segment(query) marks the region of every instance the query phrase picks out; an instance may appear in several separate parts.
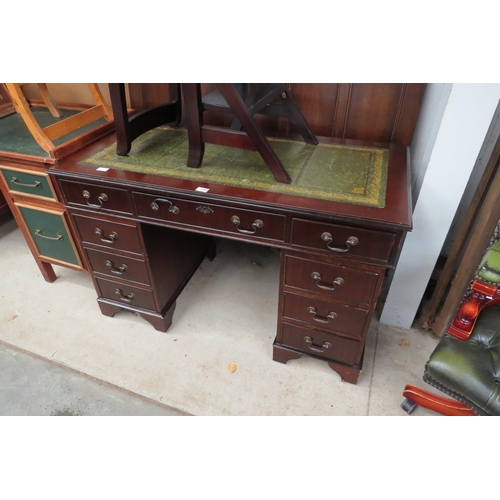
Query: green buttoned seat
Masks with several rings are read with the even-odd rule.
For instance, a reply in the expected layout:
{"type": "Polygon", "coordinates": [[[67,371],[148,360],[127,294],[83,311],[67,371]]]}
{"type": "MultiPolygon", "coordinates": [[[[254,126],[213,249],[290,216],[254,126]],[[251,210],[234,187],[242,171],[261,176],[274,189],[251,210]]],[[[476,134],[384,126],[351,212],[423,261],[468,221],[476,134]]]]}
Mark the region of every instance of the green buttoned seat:
{"type": "Polygon", "coordinates": [[[500,291],[500,240],[488,249],[479,266],[472,288],[463,301],[447,334],[443,336],[426,364],[423,380],[454,399],[438,401],[445,406],[439,406],[436,398],[412,386],[406,386],[404,394],[406,399],[401,406],[410,414],[417,404],[447,415],[460,415],[473,414],[487,416],[500,416],[500,291]],[[457,338],[456,333],[462,326],[473,323],[471,334],[466,339],[457,338]],[[432,401],[427,401],[423,393],[432,401]]]}

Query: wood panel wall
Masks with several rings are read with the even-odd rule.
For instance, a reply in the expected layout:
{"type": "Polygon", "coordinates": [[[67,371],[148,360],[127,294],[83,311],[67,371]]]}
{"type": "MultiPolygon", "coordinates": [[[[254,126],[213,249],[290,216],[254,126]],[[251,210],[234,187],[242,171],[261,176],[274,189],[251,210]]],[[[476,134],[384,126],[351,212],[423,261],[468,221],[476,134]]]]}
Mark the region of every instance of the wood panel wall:
{"type": "MultiPolygon", "coordinates": [[[[394,142],[410,146],[426,84],[416,83],[294,83],[287,84],[315,134],[321,136],[382,142],[394,142]]],[[[150,108],[168,101],[168,84],[154,83],[145,84],[129,84],[130,106],[138,110],[150,108]]],[[[257,117],[266,134],[273,136],[288,137],[296,133],[293,123],[284,118],[261,117],[257,117]]],[[[207,112],[204,117],[205,123],[215,125],[230,125],[230,117],[220,114],[207,112]]],[[[202,84],[202,94],[208,93],[214,88],[214,84],[202,84]]]]}

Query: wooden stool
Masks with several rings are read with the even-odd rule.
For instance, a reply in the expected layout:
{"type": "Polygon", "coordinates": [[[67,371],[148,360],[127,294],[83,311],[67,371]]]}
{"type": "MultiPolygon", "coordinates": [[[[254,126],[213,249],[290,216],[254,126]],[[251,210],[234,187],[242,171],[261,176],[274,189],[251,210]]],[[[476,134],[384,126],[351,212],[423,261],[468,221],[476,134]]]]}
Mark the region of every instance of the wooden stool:
{"type": "MultiPolygon", "coordinates": [[[[31,107],[24,95],[21,83],[6,83],[5,85],[16,112],[20,114],[33,137],[43,150],[52,158],[60,158],[63,150],[65,154],[82,146],[82,140],[77,141],[73,140],[72,144],[68,141],[58,146],[54,145],[53,141],[94,122],[102,118],[109,122],[113,120],[112,110],[106,103],[97,84],[93,83],[89,84],[89,88],[96,104],[83,110],[76,114],[63,119],[47,127],[41,127],[31,111],[31,107]]],[[[36,84],[45,105],[54,117],[62,117],[61,111],[50,95],[46,84],[36,84]]]]}
{"type": "Polygon", "coordinates": [[[185,83],[181,85],[184,97],[189,143],[189,154],[187,163],[189,167],[198,168],[201,164],[204,153],[204,144],[209,143],[256,151],[260,154],[278,182],[290,183],[291,179],[254,118],[255,113],[290,118],[298,128],[305,141],[310,144],[317,145],[318,141],[310,129],[304,117],[284,84],[237,84],[231,83],[217,84],[217,90],[201,99],[201,85],[197,83],[185,83]],[[204,110],[213,110],[228,113],[232,113],[234,117],[232,127],[226,128],[203,125],[203,114],[204,110]]]}

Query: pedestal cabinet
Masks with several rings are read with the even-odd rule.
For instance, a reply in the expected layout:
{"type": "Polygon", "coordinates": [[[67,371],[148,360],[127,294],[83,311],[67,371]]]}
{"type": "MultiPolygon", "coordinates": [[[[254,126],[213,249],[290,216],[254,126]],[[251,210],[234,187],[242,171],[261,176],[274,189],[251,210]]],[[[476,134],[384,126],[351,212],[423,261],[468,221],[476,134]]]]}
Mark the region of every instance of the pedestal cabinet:
{"type": "Polygon", "coordinates": [[[85,270],[79,251],[74,241],[71,228],[64,207],[59,201],[45,166],[33,165],[22,165],[0,160],[0,185],[18,225],[21,230],[46,281],[53,282],[56,278],[51,264],[61,265],[77,270],[85,270]]]}

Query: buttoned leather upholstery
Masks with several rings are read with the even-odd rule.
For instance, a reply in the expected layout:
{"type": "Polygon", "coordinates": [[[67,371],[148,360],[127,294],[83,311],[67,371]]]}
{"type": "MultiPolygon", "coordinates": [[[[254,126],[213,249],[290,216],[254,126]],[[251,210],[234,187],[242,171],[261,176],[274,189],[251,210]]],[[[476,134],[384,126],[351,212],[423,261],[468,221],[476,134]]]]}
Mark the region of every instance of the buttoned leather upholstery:
{"type": "Polygon", "coordinates": [[[482,311],[469,338],[465,341],[446,335],[440,341],[426,365],[424,378],[426,382],[469,406],[480,415],[500,415],[500,306],[496,305],[482,311]]]}

